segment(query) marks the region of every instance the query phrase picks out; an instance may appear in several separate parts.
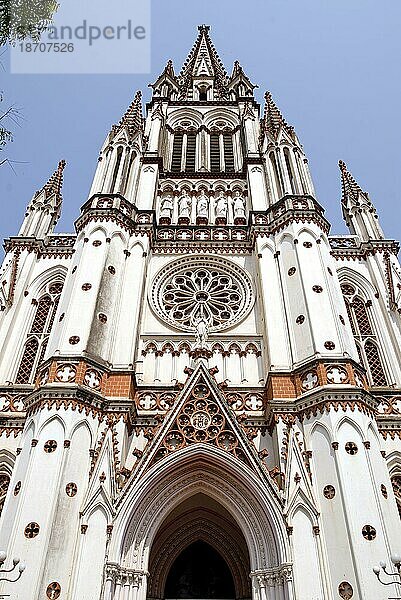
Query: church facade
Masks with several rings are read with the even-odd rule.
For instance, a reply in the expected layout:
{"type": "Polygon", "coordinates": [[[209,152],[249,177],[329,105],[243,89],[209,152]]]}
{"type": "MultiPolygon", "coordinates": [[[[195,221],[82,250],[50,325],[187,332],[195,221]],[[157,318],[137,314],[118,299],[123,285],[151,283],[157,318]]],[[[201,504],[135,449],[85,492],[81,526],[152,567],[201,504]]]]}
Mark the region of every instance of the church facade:
{"type": "Polygon", "coordinates": [[[386,595],[372,568],[401,550],[401,269],[397,259],[398,243],[385,237],[374,204],[340,161],[341,205],[349,235],[333,235],[315,194],[306,156],[295,132],[267,92],[262,110],[254,97],[254,86],[237,61],[228,75],[216,51],[207,26],[200,26],[196,40],[179,74],[170,61],[154,84],[144,117],[140,92],[102,146],[92,187],[71,234],[54,233],[62,205],[63,160],[43,188],[33,195],[18,234],[6,240],[0,283],[0,469],[1,500],[0,547],[28,565],[17,583],[1,582],[0,592],[19,600],[155,600],[191,598],[245,600],[376,600],[386,595]]]}

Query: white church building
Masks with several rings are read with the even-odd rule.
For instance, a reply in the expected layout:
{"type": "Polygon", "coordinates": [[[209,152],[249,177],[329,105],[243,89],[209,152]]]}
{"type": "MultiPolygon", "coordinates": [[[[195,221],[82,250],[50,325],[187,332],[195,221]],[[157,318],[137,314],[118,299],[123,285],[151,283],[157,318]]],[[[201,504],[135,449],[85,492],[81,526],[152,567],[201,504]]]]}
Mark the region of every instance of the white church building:
{"type": "Polygon", "coordinates": [[[0,591],[12,600],[374,600],[401,596],[401,585],[382,586],[372,568],[401,552],[401,274],[397,241],[385,238],[375,206],[341,161],[342,209],[349,235],[333,235],[316,196],[303,146],[268,92],[262,108],[254,98],[254,86],[237,61],[227,73],[210,38],[209,27],[203,25],[179,74],[170,60],[153,85],[145,116],[139,91],[119,123],[111,128],[100,153],[91,189],[71,234],[54,232],[61,212],[64,162],[30,201],[19,233],[4,241],[5,255],[0,278],[0,549],[7,551],[6,568],[15,556],[27,565],[17,582],[0,582],[0,591]]]}

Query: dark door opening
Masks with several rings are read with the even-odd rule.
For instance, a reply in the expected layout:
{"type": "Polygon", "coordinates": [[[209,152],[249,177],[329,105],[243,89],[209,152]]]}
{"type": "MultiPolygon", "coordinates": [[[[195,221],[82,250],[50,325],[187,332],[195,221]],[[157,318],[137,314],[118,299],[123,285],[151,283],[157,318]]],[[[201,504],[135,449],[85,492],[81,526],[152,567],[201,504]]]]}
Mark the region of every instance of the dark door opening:
{"type": "Polygon", "coordinates": [[[202,541],[197,541],[190,545],[177,557],[170,570],[166,583],[164,597],[168,599],[206,599],[215,600],[235,599],[235,588],[231,573],[225,561],[218,552],[208,544],[202,541]]]}

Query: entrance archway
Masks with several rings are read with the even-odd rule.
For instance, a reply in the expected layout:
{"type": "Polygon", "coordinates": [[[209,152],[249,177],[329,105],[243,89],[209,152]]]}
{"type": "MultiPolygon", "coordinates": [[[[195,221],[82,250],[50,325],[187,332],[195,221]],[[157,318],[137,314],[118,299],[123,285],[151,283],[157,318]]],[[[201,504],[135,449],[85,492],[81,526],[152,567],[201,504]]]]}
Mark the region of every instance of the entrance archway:
{"type": "Polygon", "coordinates": [[[199,540],[189,546],[177,557],[168,574],[164,594],[165,600],[206,599],[216,600],[221,599],[235,599],[235,590],[232,575],[226,563],[219,553],[207,543],[199,540]]]}
{"type": "Polygon", "coordinates": [[[117,600],[122,589],[126,594],[123,600],[163,600],[167,576],[174,561],[183,550],[195,541],[201,540],[211,545],[227,563],[234,581],[236,600],[269,600],[278,598],[288,600],[292,598],[291,565],[289,561],[290,551],[279,497],[271,481],[255,466],[253,470],[239,459],[212,445],[193,444],[161,459],[146,470],[146,465],[126,487],[125,493],[117,503],[117,514],[110,542],[105,577],[105,600],[117,600]]]}
{"type": "Polygon", "coordinates": [[[251,598],[251,589],[249,552],[242,531],[228,511],[215,500],[203,493],[197,493],[184,501],[169,514],[161,525],[155,537],[150,554],[149,566],[148,599],[184,600],[189,599],[207,599],[214,600],[251,598]]]}

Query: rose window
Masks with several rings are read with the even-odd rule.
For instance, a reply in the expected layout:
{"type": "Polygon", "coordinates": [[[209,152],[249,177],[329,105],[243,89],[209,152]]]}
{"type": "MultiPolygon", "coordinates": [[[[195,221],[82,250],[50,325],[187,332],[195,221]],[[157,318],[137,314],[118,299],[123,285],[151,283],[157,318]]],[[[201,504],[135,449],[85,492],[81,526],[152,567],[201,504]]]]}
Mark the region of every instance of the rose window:
{"type": "Polygon", "coordinates": [[[187,259],[176,261],[163,270],[158,274],[152,287],[151,302],[154,309],[167,322],[182,329],[194,331],[200,321],[206,322],[209,331],[217,331],[229,327],[246,316],[252,306],[253,298],[252,284],[247,274],[239,267],[233,263],[219,259],[209,258],[206,263],[203,259],[195,257],[187,259]]]}

